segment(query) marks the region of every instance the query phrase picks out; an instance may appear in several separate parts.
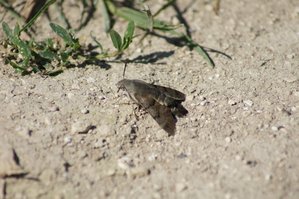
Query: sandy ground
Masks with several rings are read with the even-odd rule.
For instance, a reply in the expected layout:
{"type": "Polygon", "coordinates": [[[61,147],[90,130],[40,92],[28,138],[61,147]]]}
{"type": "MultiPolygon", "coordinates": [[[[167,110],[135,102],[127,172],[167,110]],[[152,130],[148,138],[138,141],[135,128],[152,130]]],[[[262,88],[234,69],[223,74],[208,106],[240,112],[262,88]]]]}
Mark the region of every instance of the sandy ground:
{"type": "MultiPolygon", "coordinates": [[[[149,37],[141,43],[135,42],[125,56],[131,58],[150,55],[158,60],[145,64],[130,63],[127,69],[126,77],[175,88],[185,93],[187,98],[183,105],[190,111],[187,116],[178,120],[176,135],[169,137],[147,113],[140,113],[136,119],[131,101],[123,92],[118,93],[115,84],[122,79],[123,64],[110,63],[110,69],[103,69],[98,66],[90,65],[83,68],[72,68],[55,77],[43,77],[39,75],[21,76],[1,61],[0,74],[0,174],[11,175],[0,179],[0,198],[118,198],[287,198],[299,198],[299,20],[299,4],[297,0],[276,1],[272,0],[245,0],[239,1],[228,0],[222,1],[219,16],[215,15],[210,4],[198,1],[183,14],[189,23],[194,39],[205,46],[223,51],[233,57],[232,61],[219,54],[210,53],[217,66],[213,69],[195,52],[189,52],[187,48],[179,48],[167,43],[163,38],[149,37]]],[[[88,24],[87,28],[77,34],[83,41],[88,37],[91,29],[105,47],[112,45],[103,32],[99,11],[95,18],[88,24]]],[[[175,13],[170,9],[159,17],[168,19],[175,18],[175,13]]],[[[179,7],[183,10],[191,1],[179,1],[179,7]]],[[[44,17],[45,23],[38,22],[40,27],[48,27],[48,21],[44,17]]],[[[47,32],[38,32],[41,38],[49,36],[47,32]]],[[[152,9],[158,8],[158,4],[153,2],[152,9]]]]}

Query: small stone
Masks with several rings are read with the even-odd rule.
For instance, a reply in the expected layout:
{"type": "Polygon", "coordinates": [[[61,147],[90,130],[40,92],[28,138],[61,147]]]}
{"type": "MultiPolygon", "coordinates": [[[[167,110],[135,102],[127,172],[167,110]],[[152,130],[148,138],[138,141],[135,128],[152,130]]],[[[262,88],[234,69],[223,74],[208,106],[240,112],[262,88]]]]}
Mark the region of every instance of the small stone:
{"type": "Polygon", "coordinates": [[[184,183],[177,183],[175,186],[176,193],[177,192],[181,192],[187,189],[187,185],[184,183]]]}
{"type": "Polygon", "coordinates": [[[287,57],[289,59],[293,59],[295,57],[295,53],[290,53],[292,54],[288,54],[287,57]]]}
{"type": "Polygon", "coordinates": [[[105,142],[107,142],[106,139],[99,139],[101,140],[96,140],[96,143],[95,141],[94,146],[95,150],[97,148],[101,148],[105,147],[107,143],[105,142]]]}
{"type": "Polygon", "coordinates": [[[250,100],[244,100],[243,102],[245,106],[249,107],[253,106],[253,102],[250,100]]]}
{"type": "Polygon", "coordinates": [[[88,155],[85,151],[80,151],[82,150],[78,151],[78,157],[81,159],[83,159],[89,156],[88,155]]]}
{"type": "Polygon", "coordinates": [[[292,94],[297,97],[299,97],[299,91],[294,91],[292,94]]]}
{"type": "Polygon", "coordinates": [[[232,141],[231,137],[226,137],[225,140],[225,142],[230,143],[232,141]]]}
{"type": "Polygon", "coordinates": [[[297,109],[294,105],[294,107],[291,107],[291,112],[296,112],[296,108],[297,109]]]}
{"type": "Polygon", "coordinates": [[[278,127],[274,126],[272,126],[271,129],[273,131],[278,131],[279,130],[278,127]]]}
{"type": "Polygon", "coordinates": [[[81,109],[81,113],[84,114],[88,114],[89,112],[90,111],[86,108],[82,108],[84,109],[81,109]]]}
{"type": "Polygon", "coordinates": [[[129,177],[133,178],[146,176],[150,174],[150,169],[149,169],[145,167],[133,167],[135,168],[131,168],[127,173],[129,177]]]}
{"type": "Polygon", "coordinates": [[[32,135],[32,130],[27,127],[24,127],[18,126],[15,130],[19,135],[23,137],[28,138],[32,135]]]}
{"type": "Polygon", "coordinates": [[[75,95],[72,93],[67,93],[68,100],[69,99],[70,99],[75,95]]]}
{"type": "Polygon", "coordinates": [[[69,144],[72,143],[72,137],[71,136],[68,136],[64,137],[64,142],[65,144],[69,144]]]}
{"type": "Polygon", "coordinates": [[[229,105],[233,106],[237,104],[237,101],[232,99],[229,99],[228,102],[229,105]]]}
{"type": "Polygon", "coordinates": [[[154,192],[152,196],[154,199],[161,199],[162,198],[160,193],[158,192],[154,192]]]}
{"type": "Polygon", "coordinates": [[[80,87],[78,83],[76,82],[72,84],[71,87],[72,89],[76,90],[80,90],[80,87]]]}
{"type": "Polygon", "coordinates": [[[265,180],[268,181],[270,181],[272,179],[272,175],[270,174],[266,174],[265,176],[265,180]]]}
{"type": "Polygon", "coordinates": [[[193,95],[189,95],[186,97],[186,101],[193,101],[195,98],[195,96],[193,95]]]}
{"type": "Polygon", "coordinates": [[[74,122],[71,127],[71,133],[76,134],[85,134],[89,132],[91,130],[95,129],[96,127],[94,125],[90,124],[85,124],[83,121],[79,120],[75,122],[74,122]]]}
{"type": "Polygon", "coordinates": [[[235,158],[235,160],[239,161],[243,159],[242,158],[240,155],[236,155],[235,158]]]}
{"type": "Polygon", "coordinates": [[[116,174],[116,170],[114,169],[110,169],[107,171],[107,175],[110,176],[114,176],[116,174]]]}
{"type": "Polygon", "coordinates": [[[108,97],[104,96],[99,96],[99,98],[98,96],[99,100],[104,100],[108,97]]]}
{"type": "Polygon", "coordinates": [[[255,160],[248,160],[246,161],[246,165],[247,165],[251,167],[255,167],[257,165],[257,161],[255,160]]]}
{"type": "Polygon", "coordinates": [[[119,167],[122,169],[127,170],[135,166],[132,159],[130,157],[126,156],[123,157],[119,159],[118,160],[117,162],[119,167]]]}
{"type": "Polygon", "coordinates": [[[201,106],[204,106],[208,104],[209,102],[206,100],[202,101],[200,103],[201,106]]]}
{"type": "Polygon", "coordinates": [[[55,112],[60,110],[58,106],[54,105],[52,105],[47,109],[51,112],[55,112]]]}
{"type": "Polygon", "coordinates": [[[179,25],[180,23],[180,22],[177,17],[173,17],[171,20],[172,24],[175,25],[179,25]]]}
{"type": "Polygon", "coordinates": [[[95,81],[95,79],[91,77],[88,77],[86,81],[88,82],[86,83],[94,83],[95,81]]]}
{"type": "Polygon", "coordinates": [[[213,6],[210,4],[206,4],[205,7],[206,10],[210,12],[213,11],[213,6]]]}
{"type": "Polygon", "coordinates": [[[155,184],[154,183],[153,188],[155,191],[159,191],[162,190],[163,187],[161,185],[155,184]]]}
{"type": "Polygon", "coordinates": [[[153,161],[157,160],[157,156],[158,158],[157,154],[151,154],[148,158],[149,161],[153,161]]]}

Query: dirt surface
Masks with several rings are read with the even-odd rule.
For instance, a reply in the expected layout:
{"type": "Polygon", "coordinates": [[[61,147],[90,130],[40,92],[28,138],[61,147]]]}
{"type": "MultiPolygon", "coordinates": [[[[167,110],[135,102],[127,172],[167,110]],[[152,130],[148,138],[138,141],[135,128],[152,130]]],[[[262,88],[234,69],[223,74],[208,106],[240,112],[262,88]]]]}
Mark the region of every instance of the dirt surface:
{"type": "MultiPolygon", "coordinates": [[[[0,75],[0,137],[0,198],[176,198],[299,198],[299,22],[299,4],[297,0],[274,1],[260,0],[244,0],[240,1],[226,0],[221,3],[219,15],[215,15],[210,3],[197,0],[183,15],[189,23],[193,38],[204,46],[220,50],[232,56],[232,60],[215,53],[210,53],[217,66],[213,69],[195,52],[169,44],[162,38],[148,37],[141,43],[135,41],[125,56],[132,59],[142,55],[157,59],[149,63],[130,63],[127,69],[126,77],[175,88],[185,93],[187,98],[183,105],[190,111],[187,116],[178,120],[176,135],[169,138],[149,114],[138,112],[136,117],[130,99],[122,92],[118,93],[115,84],[122,79],[123,63],[109,63],[109,67],[105,69],[95,65],[89,65],[83,68],[72,68],[55,77],[43,77],[39,75],[21,76],[1,60],[0,75]]],[[[104,33],[99,10],[86,28],[77,34],[83,42],[88,42],[91,29],[104,46],[112,47],[111,43],[104,33]]],[[[45,16],[37,25],[37,34],[41,38],[48,37],[49,22],[45,16]]],[[[176,23],[174,10],[169,9],[159,18],[170,19],[176,23]]],[[[191,1],[178,1],[179,9],[184,10],[191,1]]],[[[157,9],[163,1],[155,1],[148,4],[153,10],[157,9]]],[[[76,16],[77,7],[70,7],[68,14],[76,16]]]]}

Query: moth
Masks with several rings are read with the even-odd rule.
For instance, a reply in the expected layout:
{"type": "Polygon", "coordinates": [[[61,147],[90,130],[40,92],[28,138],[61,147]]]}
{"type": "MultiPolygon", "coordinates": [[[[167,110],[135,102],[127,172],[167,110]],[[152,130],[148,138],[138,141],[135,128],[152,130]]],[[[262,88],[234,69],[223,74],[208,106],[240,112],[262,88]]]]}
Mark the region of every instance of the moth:
{"type": "Polygon", "coordinates": [[[185,100],[186,97],[184,93],[171,88],[152,84],[147,83],[143,81],[134,79],[123,79],[117,83],[118,90],[119,89],[125,90],[133,101],[139,105],[150,114],[153,118],[159,125],[163,129],[170,135],[174,135],[176,127],[177,117],[181,117],[186,116],[188,112],[181,103],[185,100]]]}

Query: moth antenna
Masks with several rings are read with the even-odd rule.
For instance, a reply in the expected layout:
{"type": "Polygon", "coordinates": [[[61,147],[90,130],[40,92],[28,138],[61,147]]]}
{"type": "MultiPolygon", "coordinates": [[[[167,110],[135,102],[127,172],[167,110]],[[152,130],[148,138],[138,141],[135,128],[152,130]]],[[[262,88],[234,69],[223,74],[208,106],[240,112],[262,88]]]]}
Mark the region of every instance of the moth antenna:
{"type": "Polygon", "coordinates": [[[125,62],[123,73],[123,80],[125,76],[125,71],[127,66],[127,62],[125,62]]]}

